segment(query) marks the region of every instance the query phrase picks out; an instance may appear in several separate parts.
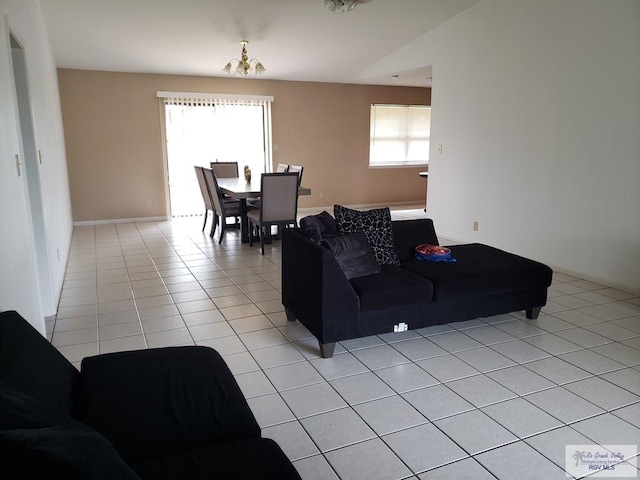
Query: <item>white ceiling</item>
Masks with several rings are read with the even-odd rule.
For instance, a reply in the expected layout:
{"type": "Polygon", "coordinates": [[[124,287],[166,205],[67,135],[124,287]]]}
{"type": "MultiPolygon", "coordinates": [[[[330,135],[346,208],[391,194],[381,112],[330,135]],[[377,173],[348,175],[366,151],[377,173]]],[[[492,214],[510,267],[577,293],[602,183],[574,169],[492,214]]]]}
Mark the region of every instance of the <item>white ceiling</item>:
{"type": "Polygon", "coordinates": [[[267,70],[260,78],[284,80],[414,86],[430,86],[431,66],[422,64],[417,51],[415,69],[403,72],[389,71],[380,76],[368,77],[363,72],[383,59],[393,58],[394,53],[480,1],[476,0],[364,0],[352,11],[337,15],[324,8],[324,0],[40,0],[57,67],[65,68],[113,71],[218,76],[228,76],[221,70],[230,59],[240,57],[240,40],[247,38],[249,59],[255,57],[263,63],[267,70]]]}

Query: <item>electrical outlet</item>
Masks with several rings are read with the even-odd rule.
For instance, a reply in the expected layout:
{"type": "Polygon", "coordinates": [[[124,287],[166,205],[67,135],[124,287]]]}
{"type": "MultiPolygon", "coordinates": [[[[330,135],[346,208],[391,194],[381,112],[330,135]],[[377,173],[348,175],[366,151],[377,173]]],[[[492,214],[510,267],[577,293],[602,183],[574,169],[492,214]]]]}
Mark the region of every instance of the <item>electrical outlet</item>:
{"type": "Polygon", "coordinates": [[[324,200],[325,197],[325,193],[323,192],[319,192],[319,198],[320,200],[324,200]]]}
{"type": "Polygon", "coordinates": [[[478,221],[474,221],[473,224],[473,231],[476,231],[477,232],[479,227],[479,223],[478,221]]]}
{"type": "Polygon", "coordinates": [[[151,202],[152,201],[148,200],[146,202],[146,208],[149,209],[151,208],[151,202]]]}

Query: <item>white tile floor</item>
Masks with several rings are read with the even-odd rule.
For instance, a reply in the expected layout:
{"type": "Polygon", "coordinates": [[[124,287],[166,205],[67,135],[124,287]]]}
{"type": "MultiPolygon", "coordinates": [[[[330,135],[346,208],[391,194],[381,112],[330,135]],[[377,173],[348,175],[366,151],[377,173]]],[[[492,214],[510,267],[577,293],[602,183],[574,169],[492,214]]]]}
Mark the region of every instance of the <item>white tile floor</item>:
{"type": "MultiPolygon", "coordinates": [[[[545,479],[564,478],[565,444],[640,444],[640,297],[556,272],[547,305],[537,320],[526,320],[521,312],[418,330],[341,342],[333,359],[320,359],[316,341],[301,324],[287,322],[280,301],[280,245],[276,240],[263,257],[258,248],[240,244],[237,231],[229,230],[222,246],[200,231],[202,219],[76,227],[57,318],[48,324],[52,343],[76,365],[87,355],[132,349],[194,344],[214,347],[225,357],[267,438],[275,438],[305,479],[545,479]]],[[[393,212],[394,218],[413,218],[426,215],[421,209],[393,212]]]]}

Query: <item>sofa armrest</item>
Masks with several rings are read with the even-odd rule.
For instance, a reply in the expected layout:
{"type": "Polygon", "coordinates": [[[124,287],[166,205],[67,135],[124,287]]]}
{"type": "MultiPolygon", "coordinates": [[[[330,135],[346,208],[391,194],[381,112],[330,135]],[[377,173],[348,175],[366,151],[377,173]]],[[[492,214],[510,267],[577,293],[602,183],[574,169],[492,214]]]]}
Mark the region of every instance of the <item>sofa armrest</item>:
{"type": "Polygon", "coordinates": [[[392,221],[392,227],[394,238],[395,250],[401,262],[410,260],[414,258],[415,247],[421,244],[426,243],[434,245],[439,245],[438,240],[433,223],[432,219],[417,219],[411,220],[392,221]]]}
{"type": "Polygon", "coordinates": [[[235,379],[221,356],[210,347],[172,347],[107,354],[85,358],[82,362],[77,401],[74,407],[74,416],[101,433],[109,440],[128,463],[200,447],[205,445],[260,436],[260,429],[235,379]]]}
{"type": "Polygon", "coordinates": [[[359,299],[355,291],[337,263],[331,251],[308,239],[295,229],[285,229],[282,233],[282,302],[288,313],[294,316],[324,345],[342,339],[357,336],[359,309],[359,299]]]}

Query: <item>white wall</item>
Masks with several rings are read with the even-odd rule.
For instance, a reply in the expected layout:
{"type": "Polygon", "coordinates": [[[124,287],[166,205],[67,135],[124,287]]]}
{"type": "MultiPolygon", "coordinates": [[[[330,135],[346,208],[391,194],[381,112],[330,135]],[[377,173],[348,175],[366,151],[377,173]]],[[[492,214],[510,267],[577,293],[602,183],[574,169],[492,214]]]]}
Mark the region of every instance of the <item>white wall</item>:
{"type": "Polygon", "coordinates": [[[72,224],[64,140],[56,71],[38,0],[0,0],[0,234],[0,310],[16,309],[44,334],[44,316],[54,315],[62,285],[72,232],[72,224]],[[21,177],[17,177],[14,157],[17,153],[24,161],[24,153],[22,147],[12,65],[9,31],[17,38],[24,50],[36,147],[42,153],[43,163],[38,166],[44,211],[44,243],[48,252],[53,299],[43,303],[38,284],[38,276],[34,247],[34,241],[25,168],[21,177]]]}
{"type": "Polygon", "coordinates": [[[410,45],[399,60],[388,60],[375,67],[380,71],[433,64],[431,159],[429,169],[428,211],[440,235],[460,240],[486,243],[546,262],[549,266],[629,290],[640,291],[640,0],[485,0],[410,45]],[[479,221],[479,232],[472,232],[473,221],[479,221]],[[443,154],[436,153],[437,144],[443,145],[443,154]]]}

